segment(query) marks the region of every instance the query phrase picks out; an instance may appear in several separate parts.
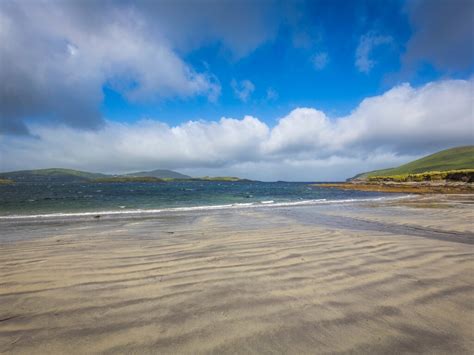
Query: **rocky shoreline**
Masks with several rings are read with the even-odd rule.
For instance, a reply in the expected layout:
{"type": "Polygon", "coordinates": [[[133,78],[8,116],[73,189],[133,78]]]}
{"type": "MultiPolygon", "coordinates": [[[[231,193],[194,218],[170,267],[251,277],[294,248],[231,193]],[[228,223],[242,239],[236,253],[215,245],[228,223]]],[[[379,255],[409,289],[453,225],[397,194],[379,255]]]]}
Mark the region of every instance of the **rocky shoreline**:
{"type": "Polygon", "coordinates": [[[404,193],[425,194],[441,193],[442,194],[459,194],[474,193],[474,184],[470,182],[456,182],[440,181],[432,182],[428,181],[420,182],[407,182],[379,181],[375,182],[363,181],[350,181],[352,182],[319,184],[313,186],[332,188],[347,190],[370,191],[379,192],[404,193]]]}

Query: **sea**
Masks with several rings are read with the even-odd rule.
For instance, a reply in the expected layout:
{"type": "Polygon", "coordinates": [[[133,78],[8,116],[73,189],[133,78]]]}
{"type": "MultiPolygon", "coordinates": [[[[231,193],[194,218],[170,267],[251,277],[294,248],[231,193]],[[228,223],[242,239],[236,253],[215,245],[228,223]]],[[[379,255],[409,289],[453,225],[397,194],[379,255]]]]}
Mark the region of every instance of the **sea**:
{"type": "Polygon", "coordinates": [[[179,211],[199,211],[227,209],[277,208],[282,207],[333,204],[397,198],[397,195],[376,192],[350,191],[321,187],[317,184],[306,182],[228,182],[179,181],[163,183],[31,183],[18,183],[10,185],[0,185],[0,219],[44,219],[58,217],[84,217],[99,218],[105,216],[149,215],[179,211]]]}

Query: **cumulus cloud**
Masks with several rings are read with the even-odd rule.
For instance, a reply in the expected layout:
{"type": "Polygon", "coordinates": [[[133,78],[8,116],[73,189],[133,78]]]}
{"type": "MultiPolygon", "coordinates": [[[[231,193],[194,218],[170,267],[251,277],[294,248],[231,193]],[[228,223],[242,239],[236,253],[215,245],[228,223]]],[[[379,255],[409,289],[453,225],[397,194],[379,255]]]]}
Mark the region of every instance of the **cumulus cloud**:
{"type": "Polygon", "coordinates": [[[179,97],[206,96],[212,101],[219,97],[220,87],[218,80],[210,73],[197,71],[183,59],[183,54],[205,43],[218,42],[236,56],[245,55],[272,36],[277,25],[274,19],[271,1],[254,4],[248,1],[231,2],[197,1],[176,2],[160,1],[53,1],[4,0],[0,4],[0,131],[6,133],[27,134],[27,122],[39,120],[64,123],[77,128],[97,128],[105,123],[99,109],[103,99],[102,89],[104,85],[112,87],[130,101],[147,101],[179,97]],[[246,26],[239,26],[244,19],[246,26]]]}
{"type": "Polygon", "coordinates": [[[407,50],[403,58],[405,65],[413,65],[420,61],[430,61],[436,68],[444,70],[465,70],[474,67],[474,43],[473,39],[474,5],[473,0],[454,0],[450,1],[440,0],[418,0],[416,1],[408,1],[406,7],[414,33],[407,45],[407,50]]]}
{"type": "Polygon", "coordinates": [[[474,112],[473,80],[447,80],[428,84],[418,89],[406,84],[395,87],[379,96],[365,98],[350,115],[330,120],[323,112],[310,108],[301,108],[293,111],[279,122],[264,145],[267,151],[273,154],[285,154],[290,151],[303,157],[316,154],[320,157],[339,155],[351,156],[367,154],[376,150],[404,154],[411,154],[456,145],[472,143],[474,138],[474,112]]]}
{"type": "Polygon", "coordinates": [[[359,71],[365,73],[369,73],[376,63],[376,61],[371,58],[372,51],[377,47],[385,44],[389,44],[393,41],[392,37],[380,35],[373,32],[370,32],[360,37],[359,43],[356,49],[355,58],[355,65],[359,71]]]}
{"type": "Polygon", "coordinates": [[[234,78],[231,82],[231,86],[234,91],[235,96],[241,101],[243,102],[247,102],[253,92],[254,92],[255,88],[254,84],[251,81],[247,80],[243,80],[239,82],[237,82],[234,78]]]}
{"type": "Polygon", "coordinates": [[[1,150],[7,154],[1,162],[2,169],[18,163],[22,164],[35,161],[56,166],[69,166],[79,163],[82,167],[96,170],[119,171],[155,166],[165,166],[169,168],[198,167],[219,167],[239,161],[253,160],[254,152],[259,149],[260,142],[267,138],[269,128],[255,117],[247,116],[242,119],[223,118],[216,122],[192,121],[173,127],[161,122],[146,120],[133,124],[107,122],[101,130],[93,131],[83,131],[64,126],[52,128],[41,125],[30,127],[38,138],[6,136],[0,143],[1,150]]]}
{"type": "Polygon", "coordinates": [[[110,172],[123,172],[156,168],[180,169],[193,175],[206,174],[236,174],[252,178],[269,179],[311,180],[318,179],[333,180],[342,179],[361,171],[396,165],[420,155],[456,145],[471,144],[474,140],[474,80],[447,80],[427,84],[418,88],[405,84],[393,88],[381,95],[364,99],[348,116],[331,118],[321,111],[313,108],[296,108],[271,127],[255,117],[247,116],[242,119],[224,118],[217,122],[201,121],[192,121],[172,127],[160,122],[148,120],[132,124],[106,122],[102,129],[95,131],[82,131],[62,126],[52,127],[31,124],[30,129],[39,138],[6,136],[0,141],[0,150],[5,154],[0,163],[0,170],[60,166],[110,172]]]}

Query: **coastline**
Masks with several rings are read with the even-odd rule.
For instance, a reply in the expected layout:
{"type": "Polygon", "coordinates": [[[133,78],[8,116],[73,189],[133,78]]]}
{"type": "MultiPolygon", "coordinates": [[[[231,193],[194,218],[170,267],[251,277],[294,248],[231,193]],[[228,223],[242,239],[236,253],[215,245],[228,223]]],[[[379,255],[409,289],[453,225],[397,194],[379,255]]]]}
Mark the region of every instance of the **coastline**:
{"type": "Polygon", "coordinates": [[[354,200],[387,196],[387,194],[370,192],[345,192],[322,188],[312,187],[306,182],[295,183],[287,182],[210,182],[202,183],[194,181],[190,182],[176,182],[164,184],[134,183],[100,184],[79,183],[59,184],[32,184],[28,183],[3,186],[0,192],[3,198],[0,208],[0,220],[7,218],[51,217],[84,216],[105,216],[112,215],[159,214],[173,211],[239,208],[254,208],[264,206],[282,206],[289,205],[329,203],[334,200],[354,200]]]}
{"type": "Polygon", "coordinates": [[[474,277],[474,235],[472,231],[472,195],[429,195],[403,199],[274,208],[215,210],[132,219],[88,220],[75,223],[65,221],[36,224],[34,229],[25,221],[5,230],[9,240],[1,240],[0,272],[2,283],[0,291],[0,352],[15,353],[47,352],[52,354],[93,352],[110,353],[302,353],[326,352],[379,353],[410,352],[468,354],[474,345],[472,332],[474,277]]]}
{"type": "Polygon", "coordinates": [[[379,182],[357,181],[352,182],[334,183],[327,183],[315,185],[316,186],[346,190],[379,192],[394,193],[425,194],[474,194],[474,183],[456,183],[434,182],[379,182]]]}
{"type": "Polygon", "coordinates": [[[283,201],[265,200],[256,202],[240,203],[232,203],[220,205],[205,205],[141,209],[129,209],[101,210],[95,210],[76,212],[56,212],[40,214],[20,214],[0,215],[0,221],[15,220],[35,220],[65,218],[108,218],[116,216],[117,218],[126,217],[154,216],[165,214],[164,215],[185,212],[204,212],[224,210],[257,209],[279,208],[283,207],[321,205],[352,203],[357,203],[386,200],[396,200],[411,197],[408,195],[401,195],[399,196],[383,196],[359,198],[327,199],[323,198],[319,199],[303,200],[283,201]]]}

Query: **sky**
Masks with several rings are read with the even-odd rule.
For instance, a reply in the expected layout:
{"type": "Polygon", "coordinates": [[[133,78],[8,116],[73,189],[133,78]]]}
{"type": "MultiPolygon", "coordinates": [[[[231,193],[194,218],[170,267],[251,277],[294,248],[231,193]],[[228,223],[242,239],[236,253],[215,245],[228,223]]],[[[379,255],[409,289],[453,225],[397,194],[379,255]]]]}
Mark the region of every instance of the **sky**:
{"type": "Polygon", "coordinates": [[[258,180],[321,181],[339,181],[364,171],[395,166],[441,149],[474,143],[474,0],[353,1],[193,0],[166,1],[92,0],[2,0],[0,6],[0,171],[56,167],[111,173],[122,173],[140,170],[171,169],[194,176],[214,176],[231,175],[258,180]]]}

